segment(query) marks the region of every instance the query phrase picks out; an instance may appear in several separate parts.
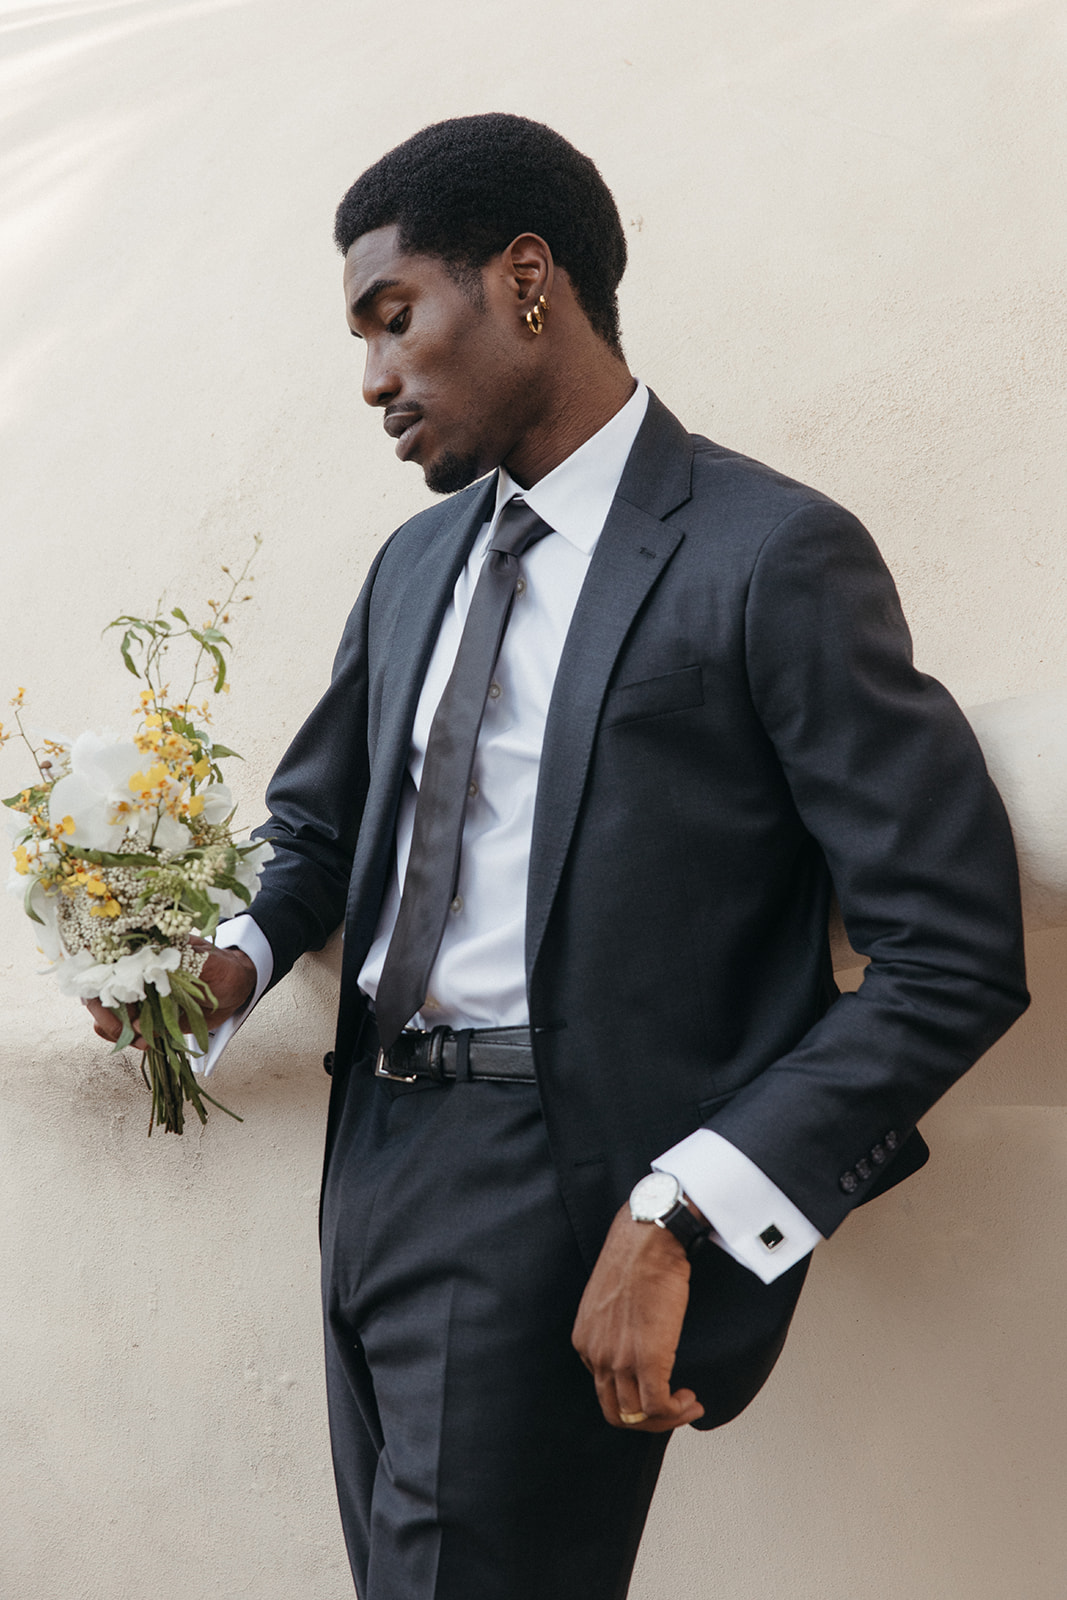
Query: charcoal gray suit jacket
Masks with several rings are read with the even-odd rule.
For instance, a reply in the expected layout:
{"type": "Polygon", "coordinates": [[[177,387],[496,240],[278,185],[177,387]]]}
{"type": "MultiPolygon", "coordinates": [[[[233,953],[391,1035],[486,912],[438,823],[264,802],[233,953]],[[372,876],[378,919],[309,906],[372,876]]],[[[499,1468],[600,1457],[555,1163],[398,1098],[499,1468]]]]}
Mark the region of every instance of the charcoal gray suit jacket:
{"type": "MultiPolygon", "coordinates": [[[[915,1170],[927,1156],[915,1122],[1026,1007],[1017,874],[1009,826],[969,726],[945,689],[916,670],[894,586],[870,537],[853,516],[820,494],[686,430],[653,396],[583,586],[560,665],[544,738],[528,878],[527,984],[539,1086],[559,1181],[580,1246],[592,1264],[614,1212],[653,1157],[703,1123],[732,1141],[828,1236],[855,1206],[915,1170]],[[871,959],[859,993],[836,995],[826,932],[833,885],[852,945],[871,959]]],[[[417,699],[443,610],[495,493],[490,480],[425,511],[400,528],[380,551],[340,642],[331,686],[293,743],[268,790],[275,855],[251,911],[274,950],[274,982],[344,921],[345,942],[333,1098],[368,1093],[370,1066],[359,1054],[366,1006],[356,986],[394,860],[396,815],[417,699]]],[[[695,1275],[677,1371],[708,1405],[705,1427],[728,1419],[752,1396],[776,1358],[804,1275],[803,1263],[768,1288],[720,1252],[711,1250],[695,1275]]]]}

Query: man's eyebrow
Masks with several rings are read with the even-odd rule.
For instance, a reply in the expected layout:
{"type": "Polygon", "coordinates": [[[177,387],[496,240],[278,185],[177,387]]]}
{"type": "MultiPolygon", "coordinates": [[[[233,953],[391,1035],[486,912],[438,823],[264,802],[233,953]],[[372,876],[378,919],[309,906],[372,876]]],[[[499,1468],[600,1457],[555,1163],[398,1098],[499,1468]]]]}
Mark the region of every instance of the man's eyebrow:
{"type": "Polygon", "coordinates": [[[400,280],[379,278],[373,281],[369,287],[361,294],[349,311],[352,316],[357,317],[364,313],[381,293],[388,289],[398,286],[400,280]]]}

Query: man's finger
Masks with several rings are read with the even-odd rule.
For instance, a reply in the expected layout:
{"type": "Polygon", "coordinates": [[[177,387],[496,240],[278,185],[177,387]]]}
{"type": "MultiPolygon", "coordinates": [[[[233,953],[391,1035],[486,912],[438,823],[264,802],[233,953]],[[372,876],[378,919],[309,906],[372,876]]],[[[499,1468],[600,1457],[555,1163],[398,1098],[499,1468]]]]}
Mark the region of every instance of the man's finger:
{"type": "Polygon", "coordinates": [[[634,1426],[647,1420],[649,1413],[643,1403],[635,1374],[631,1371],[624,1371],[614,1374],[614,1383],[616,1408],[619,1419],[624,1426],[634,1426]]]}
{"type": "Polygon", "coordinates": [[[637,1431],[657,1433],[671,1431],[697,1420],[704,1414],[704,1408],[690,1391],[681,1391],[670,1397],[668,1408],[657,1415],[644,1415],[640,1412],[626,1414],[635,1419],[629,1422],[620,1412],[620,1425],[630,1431],[637,1431]]]}
{"type": "Polygon", "coordinates": [[[635,1397],[638,1403],[630,1409],[644,1411],[648,1417],[655,1419],[666,1419],[672,1417],[677,1409],[669,1384],[669,1371],[658,1371],[639,1368],[634,1375],[635,1397]]]}
{"type": "MultiPolygon", "coordinates": [[[[94,1020],[94,1033],[111,1044],[118,1043],[123,1027],[110,1009],[103,1005],[98,998],[82,1001],[94,1020]]],[[[134,1029],[134,1037],[129,1043],[135,1048],[145,1052],[147,1043],[137,1030],[138,1012],[130,1005],[127,1009],[130,1021],[134,1029]]]]}

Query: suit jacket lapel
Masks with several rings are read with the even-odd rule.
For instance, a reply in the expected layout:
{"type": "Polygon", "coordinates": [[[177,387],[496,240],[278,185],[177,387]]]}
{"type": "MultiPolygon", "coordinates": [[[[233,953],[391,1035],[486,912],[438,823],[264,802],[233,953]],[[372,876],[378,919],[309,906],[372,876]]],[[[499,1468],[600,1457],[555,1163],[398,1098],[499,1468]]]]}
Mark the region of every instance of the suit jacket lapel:
{"type": "Polygon", "coordinates": [[[682,426],[651,393],[649,407],[592,558],[564,647],[547,720],[532,835],[527,907],[526,954],[528,975],[533,971],[579,810],[601,706],[618,653],[638,611],[684,535],[661,520],[690,497],[692,445],[682,426]]]}

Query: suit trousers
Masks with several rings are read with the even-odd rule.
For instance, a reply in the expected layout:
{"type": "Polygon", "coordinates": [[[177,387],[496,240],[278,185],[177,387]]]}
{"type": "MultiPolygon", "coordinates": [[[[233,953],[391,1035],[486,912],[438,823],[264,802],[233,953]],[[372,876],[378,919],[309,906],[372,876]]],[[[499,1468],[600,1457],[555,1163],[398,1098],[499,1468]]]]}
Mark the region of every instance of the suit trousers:
{"type": "Polygon", "coordinates": [[[587,1274],[560,1198],[535,1085],[481,1082],[393,1084],[372,1078],[365,1058],[335,1084],[323,1195],[323,1281],[329,1414],[338,1498],[359,1600],[623,1600],[668,1437],[613,1429],[601,1417],[593,1382],[569,1341],[587,1274]]]}

